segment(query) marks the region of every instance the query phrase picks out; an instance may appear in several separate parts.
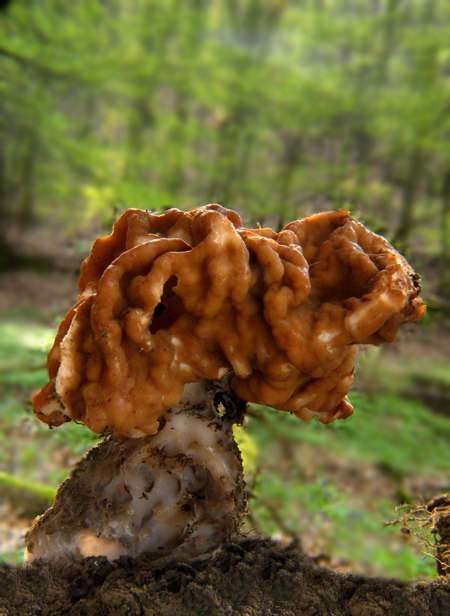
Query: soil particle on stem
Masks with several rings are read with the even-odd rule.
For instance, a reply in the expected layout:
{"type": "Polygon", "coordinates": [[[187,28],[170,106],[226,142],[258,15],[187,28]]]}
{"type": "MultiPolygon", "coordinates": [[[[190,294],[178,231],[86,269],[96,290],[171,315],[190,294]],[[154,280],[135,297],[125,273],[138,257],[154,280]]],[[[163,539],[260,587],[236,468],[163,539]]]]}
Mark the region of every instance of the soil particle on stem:
{"type": "Polygon", "coordinates": [[[37,564],[20,569],[5,566],[0,568],[0,614],[7,616],[49,616],[59,615],[82,616],[174,616],[282,616],[448,616],[450,612],[450,579],[442,578],[429,582],[402,583],[395,580],[369,578],[336,572],[315,565],[301,552],[265,539],[246,538],[205,559],[166,565],[163,557],[156,559],[145,554],[135,559],[123,557],[112,563],[101,557],[87,559],[80,564],[66,563],[62,565],[37,564]]]}

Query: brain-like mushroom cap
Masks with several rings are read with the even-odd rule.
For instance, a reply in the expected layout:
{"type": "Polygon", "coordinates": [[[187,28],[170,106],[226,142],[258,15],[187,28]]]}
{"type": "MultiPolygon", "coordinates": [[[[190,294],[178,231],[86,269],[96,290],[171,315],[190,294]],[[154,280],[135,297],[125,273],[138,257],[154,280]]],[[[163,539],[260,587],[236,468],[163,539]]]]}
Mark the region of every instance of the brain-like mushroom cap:
{"type": "Polygon", "coordinates": [[[407,262],[385,239],[374,234],[344,211],[318,214],[289,224],[279,233],[266,229],[245,230],[237,213],[212,204],[187,213],[174,208],[161,215],[129,208],[114,226],[112,234],[96,241],[81,271],[79,300],[62,322],[48,360],[50,381],[33,399],[36,415],[53,427],[71,419],[83,422],[98,435],[108,430],[116,436],[136,436],[155,433],[165,411],[180,402],[185,383],[219,379],[229,373],[233,389],[241,398],[292,412],[304,420],[316,416],[324,423],[349,416],[353,410],[346,396],[353,379],[356,344],[392,342],[402,324],[419,320],[425,313],[425,304],[417,297],[421,286],[407,262]]]}

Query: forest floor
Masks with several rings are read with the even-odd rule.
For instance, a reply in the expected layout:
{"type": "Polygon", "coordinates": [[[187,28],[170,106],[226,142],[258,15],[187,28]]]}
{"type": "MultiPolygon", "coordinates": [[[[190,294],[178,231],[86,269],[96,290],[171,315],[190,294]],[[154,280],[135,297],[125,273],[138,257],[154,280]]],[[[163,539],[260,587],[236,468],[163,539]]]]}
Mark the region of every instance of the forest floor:
{"type": "Polygon", "coordinates": [[[203,560],[166,566],[145,556],[134,559],[123,558],[110,564],[105,558],[88,558],[80,565],[49,566],[38,565],[20,569],[0,567],[0,612],[5,616],[110,616],[172,616],[176,614],[187,616],[415,616],[448,616],[450,612],[450,579],[443,578],[430,582],[403,583],[392,580],[337,573],[316,565],[298,551],[264,539],[244,539],[203,560]]]}

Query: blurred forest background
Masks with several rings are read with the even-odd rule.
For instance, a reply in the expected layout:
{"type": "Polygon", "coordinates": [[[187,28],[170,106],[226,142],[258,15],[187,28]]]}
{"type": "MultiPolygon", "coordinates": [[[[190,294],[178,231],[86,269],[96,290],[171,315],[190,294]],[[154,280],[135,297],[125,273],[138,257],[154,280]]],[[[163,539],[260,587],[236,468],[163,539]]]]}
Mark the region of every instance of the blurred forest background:
{"type": "Polygon", "coordinates": [[[47,506],[71,466],[97,439],[79,426],[64,426],[51,434],[31,415],[29,395],[46,381],[45,357],[60,319],[75,299],[79,266],[95,238],[106,233],[123,208],[136,207],[162,211],[172,206],[187,210],[213,202],[238,210],[247,225],[269,224],[275,228],[319,210],[345,208],[396,245],[422,275],[429,310],[426,319],[390,348],[362,352],[352,401],[356,412],[349,420],[327,426],[252,406],[247,426],[237,431],[247,466],[252,509],[247,526],[298,544],[320,562],[334,567],[407,578],[433,575],[434,562],[423,554],[432,548],[413,541],[415,530],[432,542],[426,530],[384,524],[404,515],[394,507],[417,503],[450,489],[450,2],[444,0],[53,0],[9,1],[0,8],[0,271],[0,558],[20,562],[23,533],[33,516],[47,506]]]}

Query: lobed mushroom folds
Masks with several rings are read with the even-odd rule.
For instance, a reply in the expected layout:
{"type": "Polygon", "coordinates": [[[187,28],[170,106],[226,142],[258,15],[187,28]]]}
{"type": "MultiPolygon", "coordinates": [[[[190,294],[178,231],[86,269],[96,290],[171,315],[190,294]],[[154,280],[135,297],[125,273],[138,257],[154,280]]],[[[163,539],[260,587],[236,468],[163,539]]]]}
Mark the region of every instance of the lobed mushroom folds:
{"type": "Polygon", "coordinates": [[[322,213],[289,224],[281,231],[243,228],[239,215],[218,205],[208,205],[186,213],[174,208],[161,215],[129,208],[116,223],[110,236],[97,240],[81,271],[79,300],[62,322],[48,361],[50,382],[33,397],[35,412],[40,419],[53,427],[70,420],[82,421],[97,434],[108,433],[118,437],[140,437],[156,433],[166,412],[180,402],[184,386],[204,379],[218,380],[228,375],[233,389],[240,398],[290,412],[305,420],[317,416],[324,424],[351,415],[352,407],[346,396],[352,382],[357,344],[393,342],[401,325],[421,319],[426,309],[419,297],[420,285],[412,269],[385,239],[370,232],[345,211],[322,213]]]}

